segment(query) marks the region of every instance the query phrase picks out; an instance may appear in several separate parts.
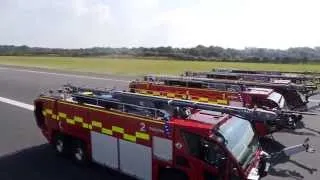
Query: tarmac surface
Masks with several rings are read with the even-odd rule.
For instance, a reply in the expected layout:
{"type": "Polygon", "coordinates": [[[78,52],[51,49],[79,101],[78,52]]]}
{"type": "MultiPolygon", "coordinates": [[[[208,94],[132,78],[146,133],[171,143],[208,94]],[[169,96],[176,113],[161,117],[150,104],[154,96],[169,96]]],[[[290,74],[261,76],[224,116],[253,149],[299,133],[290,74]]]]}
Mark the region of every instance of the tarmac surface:
{"type": "MultiPolygon", "coordinates": [[[[79,180],[96,179],[113,179],[130,180],[131,178],[117,172],[95,165],[87,167],[80,167],[73,164],[70,160],[58,157],[54,153],[36,126],[32,111],[5,103],[0,102],[0,180],[19,180],[23,179],[42,180],[66,180],[75,179],[79,180]]],[[[79,74],[65,72],[53,71],[38,69],[27,69],[4,67],[0,67],[0,97],[10,99],[29,104],[32,104],[34,99],[41,93],[50,89],[55,89],[64,84],[72,82],[75,85],[93,87],[100,87],[126,89],[129,80],[134,78],[109,75],[79,74]]],[[[269,174],[264,180],[293,179],[320,180],[320,153],[320,117],[314,116],[306,116],[303,121],[295,131],[278,132],[274,134],[275,141],[268,139],[264,140],[262,143],[269,152],[274,152],[288,146],[302,143],[305,138],[309,137],[311,143],[318,152],[312,153],[304,152],[293,156],[289,158],[282,158],[271,168],[269,174]]],[[[312,99],[320,102],[320,95],[312,99]]],[[[320,109],[315,109],[314,112],[320,113],[320,109]]],[[[315,105],[314,102],[311,106],[315,105]]]]}

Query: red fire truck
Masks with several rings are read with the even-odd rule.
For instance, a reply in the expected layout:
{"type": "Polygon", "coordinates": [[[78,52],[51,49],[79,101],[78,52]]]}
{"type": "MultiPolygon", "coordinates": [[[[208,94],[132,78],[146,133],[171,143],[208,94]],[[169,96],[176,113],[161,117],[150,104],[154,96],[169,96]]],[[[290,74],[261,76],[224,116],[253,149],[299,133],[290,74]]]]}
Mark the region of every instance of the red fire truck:
{"type": "Polygon", "coordinates": [[[197,103],[190,101],[148,96],[134,93],[114,91],[114,92],[73,89],[69,89],[42,95],[34,101],[36,122],[43,134],[53,146],[58,154],[69,155],[78,163],[84,163],[89,160],[143,180],[159,179],[194,180],[231,179],[235,180],[242,179],[258,179],[265,174],[269,166],[268,159],[281,154],[290,155],[304,151],[311,151],[308,142],[285,149],[271,156],[261,150],[257,136],[248,119],[254,120],[269,118],[276,118],[275,113],[258,109],[254,111],[244,108],[234,108],[226,106],[212,105],[205,103],[197,103]],[[183,109],[188,106],[188,110],[183,109]]]}
{"type": "Polygon", "coordinates": [[[150,94],[158,96],[163,96],[171,98],[186,99],[213,104],[218,104],[231,106],[252,108],[257,107],[267,110],[287,111],[286,116],[287,116],[281,125],[277,124],[276,126],[267,124],[263,127],[267,127],[268,131],[260,134],[268,134],[284,128],[294,129],[298,121],[300,121],[303,117],[301,112],[289,111],[284,98],[280,93],[278,93],[271,89],[250,87],[246,88],[235,84],[221,84],[223,85],[216,84],[204,83],[200,81],[194,81],[187,78],[177,78],[169,76],[145,76],[143,81],[132,81],[129,85],[130,91],[142,94],[150,94]]]}
{"type": "MultiPolygon", "coordinates": [[[[249,90],[262,88],[267,89],[271,92],[275,92],[283,95],[285,102],[287,108],[291,110],[306,111],[309,97],[313,96],[318,94],[316,86],[299,84],[295,84],[288,82],[259,82],[239,80],[219,79],[215,79],[199,77],[187,76],[168,76],[150,75],[144,76],[144,80],[149,82],[160,81],[165,85],[186,87],[191,88],[209,89],[209,91],[215,90],[220,91],[220,95],[225,91],[231,91],[232,93],[241,92],[241,91],[245,92],[249,90]]],[[[255,103],[253,100],[250,104],[255,103]]],[[[265,104],[265,102],[262,103],[265,104]]]]}
{"type": "Polygon", "coordinates": [[[299,84],[312,84],[318,86],[320,83],[320,77],[318,73],[303,73],[291,72],[283,73],[285,72],[267,71],[255,71],[243,70],[221,69],[215,69],[211,72],[196,72],[188,71],[183,75],[190,76],[205,76],[209,78],[225,79],[240,80],[240,79],[244,80],[248,80],[264,82],[272,82],[282,80],[288,80],[291,82],[299,84]]]}
{"type": "Polygon", "coordinates": [[[215,104],[228,105],[232,106],[253,108],[255,106],[261,107],[265,107],[271,109],[285,109],[285,100],[282,95],[278,93],[271,89],[265,88],[260,88],[250,87],[245,89],[236,85],[222,86],[216,85],[218,86],[213,85],[209,87],[203,87],[203,84],[200,83],[187,78],[176,78],[172,76],[159,76],[152,75],[144,77],[144,81],[132,81],[129,85],[129,87],[132,92],[136,92],[144,94],[150,94],[169,97],[174,98],[189,99],[194,101],[205,102],[215,104]]]}

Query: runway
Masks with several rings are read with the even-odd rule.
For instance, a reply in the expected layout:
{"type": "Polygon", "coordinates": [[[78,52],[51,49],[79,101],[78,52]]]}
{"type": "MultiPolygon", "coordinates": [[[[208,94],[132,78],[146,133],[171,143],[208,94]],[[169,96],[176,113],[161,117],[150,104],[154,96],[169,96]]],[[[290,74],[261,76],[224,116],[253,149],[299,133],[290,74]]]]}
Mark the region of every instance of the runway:
{"type": "MultiPolygon", "coordinates": [[[[75,179],[79,180],[96,179],[120,179],[127,180],[132,179],[126,176],[108,169],[96,166],[86,167],[79,167],[74,165],[71,161],[61,158],[55,156],[51,149],[42,136],[34,121],[32,109],[33,100],[41,93],[50,89],[55,89],[66,83],[71,83],[78,86],[99,87],[126,89],[129,82],[137,77],[124,77],[112,75],[100,75],[82,74],[54,71],[49,71],[38,69],[25,69],[4,67],[0,67],[0,172],[0,180],[19,180],[23,179],[44,180],[66,180],[75,179]]],[[[299,179],[316,180],[320,179],[319,169],[320,167],[320,159],[319,152],[311,154],[305,152],[294,156],[289,159],[283,159],[274,166],[270,171],[270,175],[264,178],[264,180],[290,179],[299,179]]],[[[275,149],[280,149],[286,146],[302,143],[305,138],[309,137],[312,145],[319,151],[320,139],[320,117],[310,116],[305,118],[299,128],[293,132],[283,132],[275,133],[274,137],[277,141],[266,148],[275,149]]],[[[320,102],[319,96],[312,99],[313,103],[320,102]]]]}

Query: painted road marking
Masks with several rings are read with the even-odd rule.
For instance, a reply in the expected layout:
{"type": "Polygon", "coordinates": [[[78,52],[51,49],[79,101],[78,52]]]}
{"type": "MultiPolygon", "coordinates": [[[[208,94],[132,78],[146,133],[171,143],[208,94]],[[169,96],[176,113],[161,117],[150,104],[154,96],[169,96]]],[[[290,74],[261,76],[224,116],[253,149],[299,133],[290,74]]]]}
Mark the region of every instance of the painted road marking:
{"type": "Polygon", "coordinates": [[[132,81],[125,80],[122,80],[110,78],[106,78],[90,76],[80,75],[71,74],[59,73],[50,72],[40,71],[28,70],[24,69],[8,68],[4,67],[0,67],[0,69],[7,70],[11,70],[21,72],[33,73],[42,74],[51,75],[67,77],[83,78],[87,79],[100,80],[110,81],[119,82],[123,82],[127,83],[132,81]]]}
{"type": "Polygon", "coordinates": [[[32,111],[34,110],[34,106],[30,104],[28,104],[14,100],[2,97],[0,97],[0,102],[6,103],[11,105],[19,107],[25,109],[32,111]]]}

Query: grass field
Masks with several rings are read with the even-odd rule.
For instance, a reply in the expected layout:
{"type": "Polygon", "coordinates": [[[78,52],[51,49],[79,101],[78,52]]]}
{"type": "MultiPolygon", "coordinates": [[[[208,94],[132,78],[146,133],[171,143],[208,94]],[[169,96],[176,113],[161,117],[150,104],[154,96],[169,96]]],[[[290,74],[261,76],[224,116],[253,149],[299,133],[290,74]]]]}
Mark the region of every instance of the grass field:
{"type": "Polygon", "coordinates": [[[260,63],[247,63],[225,62],[212,62],[190,61],[160,60],[125,59],[103,58],[81,58],[59,57],[29,57],[7,56],[0,56],[0,65],[7,65],[32,67],[63,70],[70,71],[88,72],[112,74],[133,75],[139,75],[151,73],[164,74],[180,74],[186,70],[201,71],[207,71],[213,68],[234,68],[245,69],[268,70],[293,71],[313,71],[320,72],[320,64],[282,64],[260,63]]]}

